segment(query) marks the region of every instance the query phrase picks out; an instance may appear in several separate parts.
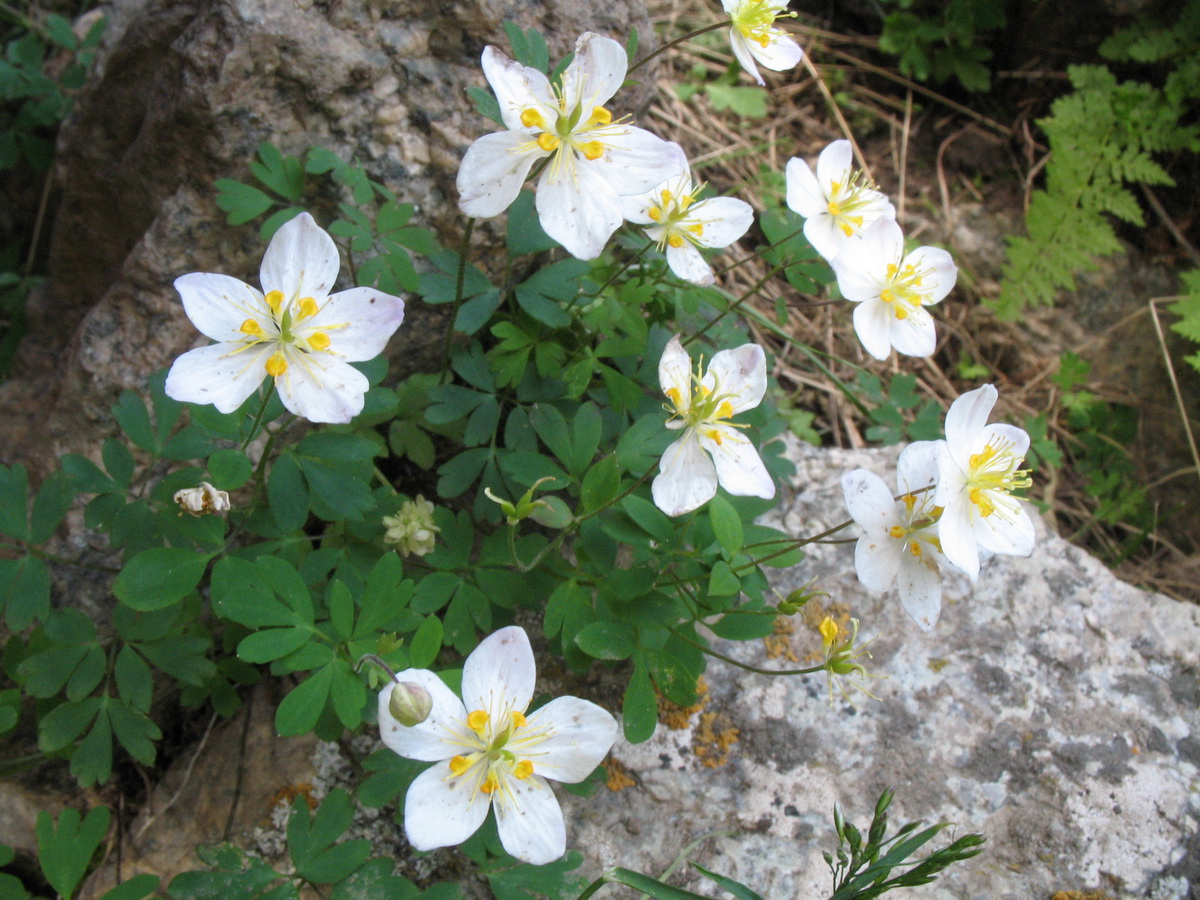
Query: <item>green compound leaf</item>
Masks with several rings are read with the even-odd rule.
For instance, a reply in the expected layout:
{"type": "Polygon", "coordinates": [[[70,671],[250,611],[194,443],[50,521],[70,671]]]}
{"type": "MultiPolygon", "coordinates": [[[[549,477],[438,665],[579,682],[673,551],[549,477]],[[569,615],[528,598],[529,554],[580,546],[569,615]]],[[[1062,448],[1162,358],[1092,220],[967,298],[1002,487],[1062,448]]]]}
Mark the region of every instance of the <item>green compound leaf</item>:
{"type": "Polygon", "coordinates": [[[311,819],[306,799],[297,796],[287,828],[288,849],[299,876],[313,883],[328,884],[340,881],[365,862],[370,852],[370,842],[366,840],[352,840],[337,844],[333,843],[350,827],[353,816],[353,806],[350,795],[338,788],[329,794],[311,819]]]}
{"type": "Polygon", "coordinates": [[[624,696],[623,707],[623,727],[625,738],[631,743],[640,743],[649,739],[655,731],[657,720],[657,701],[647,668],[640,662],[635,668],[624,696]]]}
{"type": "Polygon", "coordinates": [[[588,884],[587,879],[571,872],[581,866],[583,858],[578,851],[570,851],[562,859],[540,866],[521,864],[494,872],[487,872],[488,882],[497,900],[534,900],[539,897],[574,900],[588,884]]]}
{"type": "Polygon", "coordinates": [[[29,540],[29,533],[27,517],[28,489],[28,478],[26,468],[19,464],[10,468],[0,464],[0,532],[20,541],[29,540]]]}
{"type": "Polygon", "coordinates": [[[212,477],[212,484],[219,489],[229,491],[242,487],[249,479],[252,473],[252,463],[241,450],[233,449],[223,449],[215,452],[208,458],[208,470],[212,477]]]}
{"type": "Polygon", "coordinates": [[[284,697],[276,711],[275,722],[277,732],[283,737],[304,734],[313,729],[326,705],[333,682],[335,668],[331,662],[316,671],[284,697]]]}
{"type": "MultiPolygon", "coordinates": [[[[211,871],[184,872],[174,878],[168,888],[169,895],[176,900],[266,900],[263,891],[283,877],[258,858],[228,844],[211,847],[198,847],[196,853],[204,863],[211,867],[211,871]]],[[[276,890],[270,892],[271,898],[298,898],[295,885],[285,883],[291,890],[281,893],[276,890]]]]}
{"type": "Polygon", "coordinates": [[[47,811],[40,812],[36,823],[39,863],[47,880],[62,897],[70,897],[82,879],[95,852],[105,837],[110,823],[110,813],[107,807],[99,806],[92,808],[82,820],[78,810],[71,808],[64,809],[56,824],[47,811]]]}
{"type": "Polygon", "coordinates": [[[281,532],[288,533],[300,530],[307,520],[309,511],[309,490],[295,457],[285,451],[273,463],[267,481],[267,490],[270,509],[281,532]]]}
{"type": "Polygon", "coordinates": [[[738,554],[742,549],[744,538],[741,517],[730,503],[719,493],[710,500],[708,511],[711,524],[718,543],[730,558],[738,554]]]}
{"type": "Polygon", "coordinates": [[[182,548],[156,548],[143,551],[132,558],[114,581],[113,592],[124,604],[137,611],[151,611],[161,609],[176,603],[196,588],[206,569],[211,556],[182,548]]]}
{"type": "Polygon", "coordinates": [[[589,511],[597,510],[614,499],[620,488],[621,476],[616,454],[610,454],[601,459],[597,464],[589,469],[583,480],[581,496],[584,510],[589,511]]]}
{"type": "Polygon", "coordinates": [[[383,858],[377,858],[369,860],[336,885],[330,895],[330,900],[414,900],[419,894],[418,888],[405,877],[392,874],[394,864],[392,860],[383,858]]]}
{"type": "Polygon", "coordinates": [[[623,623],[615,622],[594,622],[583,628],[575,637],[575,642],[582,650],[595,659],[612,660],[620,660],[627,659],[633,655],[636,649],[636,642],[631,628],[623,623]]]}
{"type": "Polygon", "coordinates": [[[8,559],[0,560],[0,609],[5,610],[5,621],[12,632],[22,632],[35,621],[44,621],[50,611],[50,586],[49,575],[42,561],[31,555],[14,560],[8,559]]]}
{"type": "Polygon", "coordinates": [[[218,192],[216,202],[219,208],[228,213],[227,223],[234,226],[247,223],[265,212],[273,205],[273,200],[269,195],[259,189],[232,179],[218,179],[213,183],[218,192]]]}
{"type": "Polygon", "coordinates": [[[133,877],[111,889],[102,896],[100,900],[142,900],[157,890],[159,883],[158,876],[147,873],[133,877]]]}

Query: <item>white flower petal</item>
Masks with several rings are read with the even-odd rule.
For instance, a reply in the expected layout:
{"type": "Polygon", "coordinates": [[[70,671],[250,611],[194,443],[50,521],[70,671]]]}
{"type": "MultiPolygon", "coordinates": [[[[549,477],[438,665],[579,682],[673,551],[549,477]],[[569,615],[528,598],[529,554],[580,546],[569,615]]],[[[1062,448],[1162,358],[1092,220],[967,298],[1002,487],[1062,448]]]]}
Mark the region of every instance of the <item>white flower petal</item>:
{"type": "Polygon", "coordinates": [[[516,198],[534,162],[548,155],[546,151],[541,150],[528,134],[520,131],[506,131],[489,134],[479,138],[468,148],[457,174],[456,185],[459,195],[459,208],[466,215],[479,218],[488,218],[503,212],[516,198]]]}
{"type": "Polygon", "coordinates": [[[539,112],[548,126],[553,126],[556,117],[553,94],[548,80],[544,74],[537,70],[514,61],[493,46],[487,46],[482,55],[482,69],[496,97],[505,126],[514,131],[535,131],[522,123],[521,116],[526,109],[534,108],[539,112]]]}
{"type": "Polygon", "coordinates": [[[310,214],[303,212],[280,227],[268,246],[260,267],[260,280],[265,294],[278,289],[288,301],[312,297],[319,302],[324,300],[336,281],[340,264],[337,246],[329,235],[318,225],[310,214]]]}
{"type": "Polygon", "coordinates": [[[375,288],[359,287],[331,295],[314,316],[302,322],[297,330],[306,337],[310,330],[330,329],[331,351],[346,361],[354,362],[372,359],[380,354],[391,337],[403,321],[405,306],[400,298],[385,294],[375,288]]]}
{"type": "Polygon", "coordinates": [[[349,422],[363,409],[365,393],[370,386],[367,378],[351,366],[324,352],[304,354],[294,349],[287,354],[288,369],[274,381],[284,406],[294,414],[316,423],[344,424],[349,422]]]}
{"type": "Polygon", "coordinates": [[[429,717],[422,723],[409,727],[400,724],[391,714],[389,704],[393,683],[384,686],[378,697],[378,720],[381,739],[387,747],[403,757],[423,761],[439,761],[448,759],[461,752],[466,712],[461,701],[432,671],[420,669],[407,669],[397,674],[397,681],[417,683],[428,692],[432,701],[429,717]]]}
{"type": "MultiPolygon", "coordinates": [[[[826,211],[806,220],[803,227],[803,234],[816,252],[829,262],[836,260],[847,240],[832,217],[826,211]]],[[[841,284],[839,279],[839,290],[841,290],[841,284]]],[[[847,296],[843,290],[843,296],[847,296]]]]}
{"type": "Polygon", "coordinates": [[[1003,423],[992,423],[984,427],[975,439],[975,452],[981,450],[989,444],[998,447],[1008,448],[1010,453],[1018,459],[1022,459],[1027,455],[1030,443],[1030,437],[1026,431],[1018,427],[1003,423]]]}
{"type": "Polygon", "coordinates": [[[827,211],[828,198],[808,164],[803,159],[792,157],[785,166],[786,194],[786,205],[799,215],[809,219],[827,211]]]}
{"type": "Polygon", "coordinates": [[[683,348],[679,335],[674,335],[665,347],[658,366],[658,374],[660,385],[664,393],[675,402],[677,410],[683,415],[690,409],[691,391],[691,361],[687,351],[683,348]]]}
{"type": "Polygon", "coordinates": [[[889,589],[896,578],[900,567],[903,548],[902,542],[885,534],[867,534],[858,540],[855,547],[855,565],[856,573],[863,586],[872,591],[885,591],[889,589]]]}
{"type": "Polygon", "coordinates": [[[945,423],[946,440],[952,449],[956,458],[962,453],[968,455],[974,452],[975,439],[985,426],[998,397],[998,392],[993,385],[987,384],[961,395],[951,404],[946,416],[945,423]]]}
{"type": "Polygon", "coordinates": [[[678,516],[700,507],[715,495],[718,484],[717,472],[713,462],[701,447],[694,428],[688,428],[680,438],[666,449],[660,462],[660,471],[652,483],[652,495],[655,505],[669,516],[678,516]]]}
{"type": "Polygon", "coordinates": [[[853,322],[856,333],[867,352],[876,359],[885,360],[889,357],[891,350],[891,333],[894,316],[889,305],[877,299],[860,302],[853,312],[853,322]]]}
{"type": "Polygon", "coordinates": [[[728,399],[735,414],[757,407],[761,403],[767,387],[766,360],[763,348],[757,344],[749,343],[736,348],[719,351],[713,357],[702,381],[704,386],[728,399]]]}
{"type": "Polygon", "coordinates": [[[578,138],[584,142],[594,137],[606,146],[606,152],[598,159],[581,163],[585,167],[589,166],[607,182],[611,191],[619,196],[642,193],[688,169],[687,160],[678,144],[666,141],[641,128],[624,125],[612,126],[592,132],[582,133],[578,138]]]}
{"type": "Polygon", "coordinates": [[[744,70],[754,78],[760,86],[765,86],[765,82],[758,70],[749,44],[737,28],[733,27],[729,31],[731,47],[735,57],[744,70]]]}
{"type": "Polygon", "coordinates": [[[425,851],[460,844],[477,831],[486,818],[491,801],[489,796],[478,789],[485,766],[478,765],[461,777],[450,777],[449,766],[436,762],[432,767],[419,775],[408,788],[405,801],[405,830],[408,841],[415,850],[425,851]]]}
{"type": "Polygon", "coordinates": [[[615,192],[596,167],[604,158],[593,163],[576,156],[573,149],[563,146],[539,184],[536,196],[536,206],[543,230],[578,259],[593,259],[601,253],[610,236],[622,222],[621,205],[615,192]]]}
{"type": "Polygon", "coordinates": [[[754,220],[753,208],[747,203],[739,199],[728,197],[718,197],[702,201],[690,209],[686,224],[703,224],[702,233],[695,236],[696,243],[709,248],[724,248],[738,240],[748,231],[754,220]]]}
{"type": "Polygon", "coordinates": [[[222,343],[185,352],[173,364],[166,379],[165,393],[179,402],[214,405],[219,412],[227,414],[236,411],[258,387],[266,376],[265,361],[274,348],[272,343],[262,343],[251,349],[241,349],[242,345],[222,343]]]}
{"type": "Polygon", "coordinates": [[[917,248],[905,258],[903,265],[911,265],[925,273],[922,278],[923,304],[932,306],[945,298],[956,283],[957,275],[957,268],[950,253],[940,248],[925,246],[917,248]]]}
{"type": "Polygon", "coordinates": [[[509,779],[504,792],[497,792],[495,801],[496,821],[501,844],[510,855],[532,865],[544,865],[560,858],[565,852],[566,836],[564,818],[558,801],[548,783],[535,774],[525,779],[509,779]]]}
{"type": "MultiPolygon", "coordinates": [[[[924,552],[920,558],[907,554],[907,558],[901,560],[897,578],[899,594],[904,610],[923,631],[930,631],[936,623],[940,614],[942,596],[940,572],[936,563],[929,558],[929,554],[924,552]]],[[[922,546],[923,552],[928,547],[922,546]]]]}
{"type": "Polygon", "coordinates": [[[716,280],[712,268],[699,251],[688,241],[678,247],[668,246],[665,255],[669,267],[674,274],[681,279],[699,285],[710,285],[716,280]]]}
{"type": "Polygon", "coordinates": [[[196,329],[213,341],[236,341],[246,336],[239,331],[241,324],[252,317],[263,326],[272,321],[269,310],[264,301],[261,292],[239,280],[225,275],[204,273],[191,273],[175,279],[174,286],[180,295],[185,312],[196,329]]]}
{"type": "Polygon", "coordinates": [[[533,652],[526,632],[518,626],[509,626],[495,632],[483,640],[468,657],[463,667],[462,690],[463,702],[468,711],[483,710],[494,720],[513,711],[524,712],[533,696],[536,674],[533,652]]]}
{"type": "Polygon", "coordinates": [[[747,46],[760,65],[775,71],[782,71],[794,68],[803,59],[803,51],[795,41],[776,29],[772,29],[768,43],[765,47],[753,41],[748,41],[747,46]]]}
{"type": "Polygon", "coordinates": [[[529,716],[527,725],[515,734],[507,747],[520,758],[530,758],[538,775],[565,783],[577,783],[586,778],[602,761],[616,740],[618,728],[614,717],[598,705],[576,697],[564,696],[553,700],[529,716]],[[524,741],[520,736],[527,730],[535,743],[530,743],[528,757],[523,752],[524,741]],[[549,736],[537,742],[542,731],[549,731],[549,736]]]}
{"type": "Polygon", "coordinates": [[[854,167],[853,149],[850,140],[841,139],[832,142],[823,149],[818,158],[816,172],[816,179],[827,203],[832,193],[832,184],[837,181],[843,188],[847,185],[854,167]]]}
{"type": "Polygon", "coordinates": [[[979,548],[972,521],[972,505],[965,494],[960,493],[945,506],[938,524],[938,533],[943,553],[952,565],[958,568],[973,582],[977,579],[980,565],[979,548]]]}
{"type": "Polygon", "coordinates": [[[895,312],[889,305],[883,304],[891,314],[889,332],[891,345],[900,353],[916,357],[928,357],[934,353],[937,344],[936,329],[933,319],[925,309],[919,307],[911,310],[904,319],[896,317],[895,312]]]}
{"type": "Polygon", "coordinates": [[[738,496],[753,496],[768,499],[775,497],[775,486],[752,442],[737,429],[726,425],[710,424],[698,429],[699,443],[712,457],[720,484],[728,493],[738,496]]]}
{"type": "Polygon", "coordinates": [[[615,94],[624,81],[628,66],[628,58],[623,46],[615,40],[587,31],[576,40],[574,59],[563,74],[562,91],[569,108],[582,104],[584,119],[590,114],[593,107],[603,105],[615,94]]]}
{"type": "Polygon", "coordinates": [[[1032,553],[1035,541],[1035,532],[1032,520],[1020,501],[1010,495],[996,496],[992,491],[996,509],[990,516],[980,516],[976,519],[975,536],[979,546],[994,553],[1027,557],[1032,553]]]}
{"type": "MultiPolygon", "coordinates": [[[[903,449],[897,461],[897,485],[899,493],[909,493],[938,484],[940,445],[944,445],[944,441],[918,441],[910,444],[903,449]]],[[[923,496],[932,502],[932,491],[928,491],[923,496]]]]}
{"type": "Polygon", "coordinates": [[[861,468],[843,474],[842,481],[844,499],[851,517],[869,536],[886,535],[891,527],[901,524],[896,501],[884,481],[875,474],[861,468]]]}

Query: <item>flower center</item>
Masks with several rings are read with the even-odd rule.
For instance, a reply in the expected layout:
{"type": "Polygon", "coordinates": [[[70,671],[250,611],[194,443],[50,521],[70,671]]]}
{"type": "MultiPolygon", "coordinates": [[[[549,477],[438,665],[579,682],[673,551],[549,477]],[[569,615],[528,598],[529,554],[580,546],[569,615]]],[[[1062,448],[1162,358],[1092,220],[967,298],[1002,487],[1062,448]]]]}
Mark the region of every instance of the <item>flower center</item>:
{"type": "Polygon", "coordinates": [[[920,495],[912,493],[905,494],[901,497],[905,510],[903,522],[891,527],[888,533],[892,538],[902,541],[902,551],[906,549],[912,556],[919,559],[923,556],[922,543],[927,543],[940,551],[941,547],[938,537],[927,532],[940,518],[944,508],[931,505],[931,495],[927,492],[920,495]]]}
{"type": "Polygon", "coordinates": [[[546,736],[537,734],[523,735],[519,731],[528,725],[527,718],[519,711],[513,711],[507,716],[494,721],[486,710],[475,710],[468,714],[465,724],[469,731],[463,734],[461,742],[471,747],[473,752],[453,756],[448,762],[451,777],[461,777],[481,765],[479,790],[490,795],[498,790],[503,791],[509,778],[525,780],[534,773],[534,763],[519,751],[529,749],[546,736]],[[518,745],[518,752],[514,752],[510,745],[518,745]]]}
{"type": "Polygon", "coordinates": [[[764,48],[768,47],[774,37],[778,37],[778,30],[773,28],[776,18],[780,16],[796,16],[795,12],[785,12],[777,8],[779,0],[745,0],[731,16],[732,25],[748,40],[754,41],[764,48]]]}
{"type": "Polygon", "coordinates": [[[677,190],[662,189],[655,203],[648,210],[648,216],[662,227],[661,238],[657,241],[660,252],[666,244],[674,248],[682,247],[687,242],[696,243],[698,238],[703,235],[704,223],[694,219],[696,212],[703,207],[705,201],[696,202],[696,195],[703,190],[704,184],[694,187],[689,179],[674,183],[677,190]]]}
{"type": "Polygon", "coordinates": [[[1012,443],[1002,438],[994,438],[982,451],[969,457],[966,484],[969,500],[985,519],[1000,510],[1002,518],[1012,517],[1018,507],[1015,499],[1010,496],[1012,491],[1030,487],[1033,481],[1028,477],[1030,470],[1017,468],[1025,458],[1016,456],[1012,443]]]}
{"type": "Polygon", "coordinates": [[[264,367],[269,376],[278,377],[287,372],[289,365],[309,353],[328,351],[333,343],[328,332],[346,327],[345,323],[313,327],[306,323],[320,312],[320,305],[314,297],[295,298],[289,302],[281,290],[272,290],[265,295],[269,316],[269,328],[265,328],[261,318],[251,317],[243,321],[238,330],[244,337],[242,342],[246,348],[267,342],[274,343],[278,349],[265,360],[264,367]]]}
{"type": "Polygon", "coordinates": [[[932,273],[932,269],[918,269],[915,265],[906,263],[897,264],[889,263],[887,267],[886,285],[879,295],[882,301],[891,305],[895,316],[899,320],[904,320],[920,308],[930,292],[927,288],[923,288],[924,279],[932,273]]]}
{"type": "Polygon", "coordinates": [[[862,230],[865,224],[869,224],[862,212],[877,201],[877,192],[861,171],[852,170],[845,182],[830,181],[827,210],[836,225],[847,238],[862,230]]]}
{"type": "Polygon", "coordinates": [[[559,109],[552,128],[539,108],[529,107],[521,111],[520,120],[524,127],[539,129],[535,142],[540,149],[549,153],[556,153],[564,145],[578,150],[588,160],[597,160],[607,151],[607,146],[602,139],[606,128],[612,124],[613,118],[611,112],[603,106],[593,106],[589,115],[584,119],[582,105],[577,105],[568,112],[566,98],[557,95],[559,109]]]}

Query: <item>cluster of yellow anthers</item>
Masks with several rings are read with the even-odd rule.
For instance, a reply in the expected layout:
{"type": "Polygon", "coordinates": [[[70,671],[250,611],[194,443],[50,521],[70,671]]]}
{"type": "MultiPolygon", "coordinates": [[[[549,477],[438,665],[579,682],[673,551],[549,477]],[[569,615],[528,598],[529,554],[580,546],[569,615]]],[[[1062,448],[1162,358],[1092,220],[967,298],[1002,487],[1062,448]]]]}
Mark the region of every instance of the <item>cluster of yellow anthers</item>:
{"type": "Polygon", "coordinates": [[[929,299],[929,292],[922,289],[924,280],[931,273],[928,268],[922,269],[911,263],[906,263],[902,266],[890,262],[886,269],[886,286],[879,294],[880,299],[885,303],[892,305],[896,319],[902,321],[929,299]]]}
{"type": "Polygon", "coordinates": [[[522,111],[520,121],[526,128],[538,128],[541,132],[535,140],[538,147],[545,152],[555,152],[564,142],[578,150],[589,160],[599,159],[605,152],[605,145],[598,140],[579,141],[573,138],[575,133],[585,133],[611,125],[613,118],[611,112],[603,106],[594,106],[587,120],[580,126],[579,121],[582,111],[580,107],[568,112],[566,99],[560,96],[558,100],[561,112],[552,131],[548,126],[545,117],[539,109],[530,106],[522,111]]]}
{"type": "MultiPolygon", "coordinates": [[[[299,334],[293,330],[298,324],[317,315],[320,310],[317,300],[311,296],[298,299],[293,313],[293,304],[287,302],[282,290],[272,290],[265,295],[265,300],[271,312],[271,316],[279,330],[278,338],[266,334],[260,321],[254,317],[247,317],[238,330],[249,338],[244,343],[247,348],[269,341],[276,341],[283,346],[295,346],[308,351],[327,351],[332,343],[328,332],[344,325],[328,325],[314,329],[306,334],[299,334]]],[[[282,348],[271,355],[264,363],[268,376],[277,377],[287,372],[288,362],[282,348]]]]}
{"type": "Polygon", "coordinates": [[[513,709],[509,726],[491,737],[491,718],[485,710],[475,710],[467,715],[466,725],[479,739],[470,743],[478,745],[480,749],[466,755],[455,755],[447,763],[454,777],[463,776],[478,763],[483,762],[487,765],[486,774],[478,789],[486,794],[491,794],[501,787],[505,776],[510,776],[520,780],[528,779],[534,772],[533,762],[528,759],[519,759],[507,746],[517,730],[527,725],[527,720],[523,713],[513,709]]]}
{"type": "Polygon", "coordinates": [[[753,41],[763,48],[767,48],[773,41],[778,39],[779,30],[773,26],[777,17],[794,17],[798,14],[793,11],[783,11],[778,0],[746,0],[731,13],[732,24],[745,39],[753,41]]]}
{"type": "MultiPolygon", "coordinates": [[[[687,217],[689,208],[695,201],[695,195],[702,192],[705,185],[701,184],[690,192],[677,196],[669,189],[663,188],[660,193],[659,202],[649,207],[648,215],[656,224],[672,225],[687,217]]],[[[684,245],[685,235],[693,239],[701,237],[704,232],[704,223],[699,221],[683,224],[681,228],[669,229],[662,240],[671,247],[678,248],[684,245]]]]}
{"type": "Polygon", "coordinates": [[[966,481],[969,499],[983,517],[988,517],[997,511],[997,501],[1009,512],[1008,507],[1016,506],[1016,501],[1008,495],[1014,490],[1031,487],[1030,470],[1018,468],[1024,458],[1023,454],[1018,455],[1012,442],[1002,437],[995,437],[979,452],[969,456],[969,470],[966,481]]]}
{"type": "MultiPolygon", "coordinates": [[[[830,181],[829,198],[827,210],[837,226],[847,238],[852,237],[863,229],[865,222],[864,211],[872,211],[879,205],[879,193],[874,184],[869,181],[861,170],[851,170],[845,182],[834,180],[830,181]]],[[[872,212],[872,219],[879,214],[872,212]]]]}
{"type": "MultiPolygon", "coordinates": [[[[934,526],[943,512],[942,507],[932,506],[926,514],[914,517],[914,509],[919,499],[917,495],[912,493],[906,493],[900,498],[906,509],[905,524],[896,524],[890,527],[888,532],[891,537],[898,540],[902,540],[913,534],[921,532],[934,526]]],[[[914,540],[908,543],[908,551],[913,557],[922,557],[921,540],[914,540]]],[[[926,535],[922,537],[940,551],[940,546],[936,537],[926,535]]]]}

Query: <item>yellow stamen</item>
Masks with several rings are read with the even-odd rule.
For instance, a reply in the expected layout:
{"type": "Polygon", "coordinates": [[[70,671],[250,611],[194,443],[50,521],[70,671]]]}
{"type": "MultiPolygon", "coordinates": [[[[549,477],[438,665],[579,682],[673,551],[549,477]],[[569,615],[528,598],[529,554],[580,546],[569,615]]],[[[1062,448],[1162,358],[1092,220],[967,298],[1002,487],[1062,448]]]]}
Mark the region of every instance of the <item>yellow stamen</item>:
{"type": "Polygon", "coordinates": [[[266,294],[265,300],[274,314],[278,315],[281,306],[285,298],[283,292],[278,290],[272,290],[266,294]]]}
{"type": "Polygon", "coordinates": [[[286,359],[281,352],[276,352],[270,356],[266,362],[265,367],[267,374],[273,377],[277,377],[283,374],[287,370],[288,366],[286,359]]]}
{"type": "Polygon", "coordinates": [[[513,769],[512,775],[518,779],[524,780],[532,775],[534,767],[532,762],[528,760],[521,760],[513,769]]]}
{"type": "Polygon", "coordinates": [[[319,331],[312,334],[308,339],[309,346],[314,350],[323,351],[328,349],[331,342],[328,334],[322,331],[319,331]]]}
{"type": "Polygon", "coordinates": [[[995,506],[987,496],[984,491],[978,488],[972,488],[969,493],[969,498],[973,504],[977,506],[982,516],[987,517],[991,515],[995,510],[995,506]]]}
{"type": "Polygon", "coordinates": [[[734,414],[734,410],[731,403],[728,401],[724,401],[719,406],[715,416],[716,419],[731,418],[734,414]]]}
{"type": "Polygon", "coordinates": [[[262,334],[262,328],[258,321],[252,318],[247,318],[238,329],[243,333],[256,336],[262,334]]]}
{"type": "Polygon", "coordinates": [[[480,790],[484,793],[489,795],[498,789],[499,785],[494,777],[489,776],[489,778],[481,785],[480,790]]]}
{"type": "Polygon", "coordinates": [[[662,211],[658,206],[651,206],[648,212],[649,217],[656,222],[661,221],[662,211]]]}
{"type": "Polygon", "coordinates": [[[482,710],[475,710],[468,715],[467,720],[468,727],[477,734],[481,735],[486,728],[490,718],[487,712],[482,710]]]}
{"type": "Polygon", "coordinates": [[[839,630],[837,625],[830,616],[825,616],[818,626],[818,630],[822,636],[824,647],[827,649],[833,645],[838,635],[839,630]]]}
{"type": "Polygon", "coordinates": [[[592,141],[585,144],[581,147],[585,157],[589,160],[595,160],[603,156],[605,149],[604,145],[598,141],[592,141]]]}
{"type": "Polygon", "coordinates": [[[299,306],[299,318],[303,319],[312,317],[320,310],[316,300],[311,297],[306,297],[301,300],[299,306]]]}
{"type": "Polygon", "coordinates": [[[673,248],[678,248],[683,246],[684,240],[681,236],[675,233],[671,233],[667,239],[667,243],[673,248]]]}
{"type": "Polygon", "coordinates": [[[722,446],[723,442],[721,430],[716,429],[709,429],[706,433],[707,437],[716,442],[718,446],[722,446]]]}
{"type": "Polygon", "coordinates": [[[670,387],[665,390],[665,393],[677,409],[682,409],[680,392],[678,388],[674,387],[670,387]]]}
{"type": "Polygon", "coordinates": [[[524,727],[527,723],[527,719],[521,712],[514,710],[511,714],[514,727],[524,727]]]}
{"type": "Polygon", "coordinates": [[[893,293],[890,289],[884,289],[880,294],[880,298],[883,302],[887,303],[891,303],[894,301],[895,297],[893,293]]]}
{"type": "Polygon", "coordinates": [[[662,204],[664,206],[668,206],[672,203],[673,199],[673,193],[669,190],[664,190],[661,192],[662,204]]]}
{"type": "Polygon", "coordinates": [[[915,494],[908,493],[902,496],[901,498],[905,505],[909,516],[911,517],[917,498],[915,494]]]}
{"type": "Polygon", "coordinates": [[[612,113],[603,106],[594,107],[586,125],[587,128],[609,125],[612,121],[612,113]]]}
{"type": "Polygon", "coordinates": [[[544,132],[537,137],[536,142],[539,147],[544,151],[551,152],[557,149],[561,142],[557,136],[544,132]]]}
{"type": "Polygon", "coordinates": [[[527,108],[521,112],[520,120],[523,126],[528,127],[535,127],[545,129],[545,122],[544,118],[538,110],[534,108],[527,108]]]}
{"type": "Polygon", "coordinates": [[[687,227],[687,230],[695,235],[700,236],[703,234],[703,227],[704,227],[702,223],[696,223],[687,227]]]}
{"type": "Polygon", "coordinates": [[[919,542],[914,540],[909,546],[910,552],[914,557],[919,558],[921,557],[922,553],[919,542]]]}
{"type": "Polygon", "coordinates": [[[850,225],[845,223],[841,223],[839,227],[842,230],[846,237],[853,237],[853,230],[850,225]]]}
{"type": "Polygon", "coordinates": [[[889,533],[891,537],[898,539],[904,538],[907,532],[903,526],[895,525],[890,528],[889,533]]]}
{"type": "Polygon", "coordinates": [[[459,754],[449,760],[449,766],[454,776],[462,775],[470,766],[470,762],[464,757],[459,754]]]}
{"type": "Polygon", "coordinates": [[[841,215],[841,210],[838,204],[834,201],[830,201],[827,208],[830,215],[835,217],[841,215]]]}

